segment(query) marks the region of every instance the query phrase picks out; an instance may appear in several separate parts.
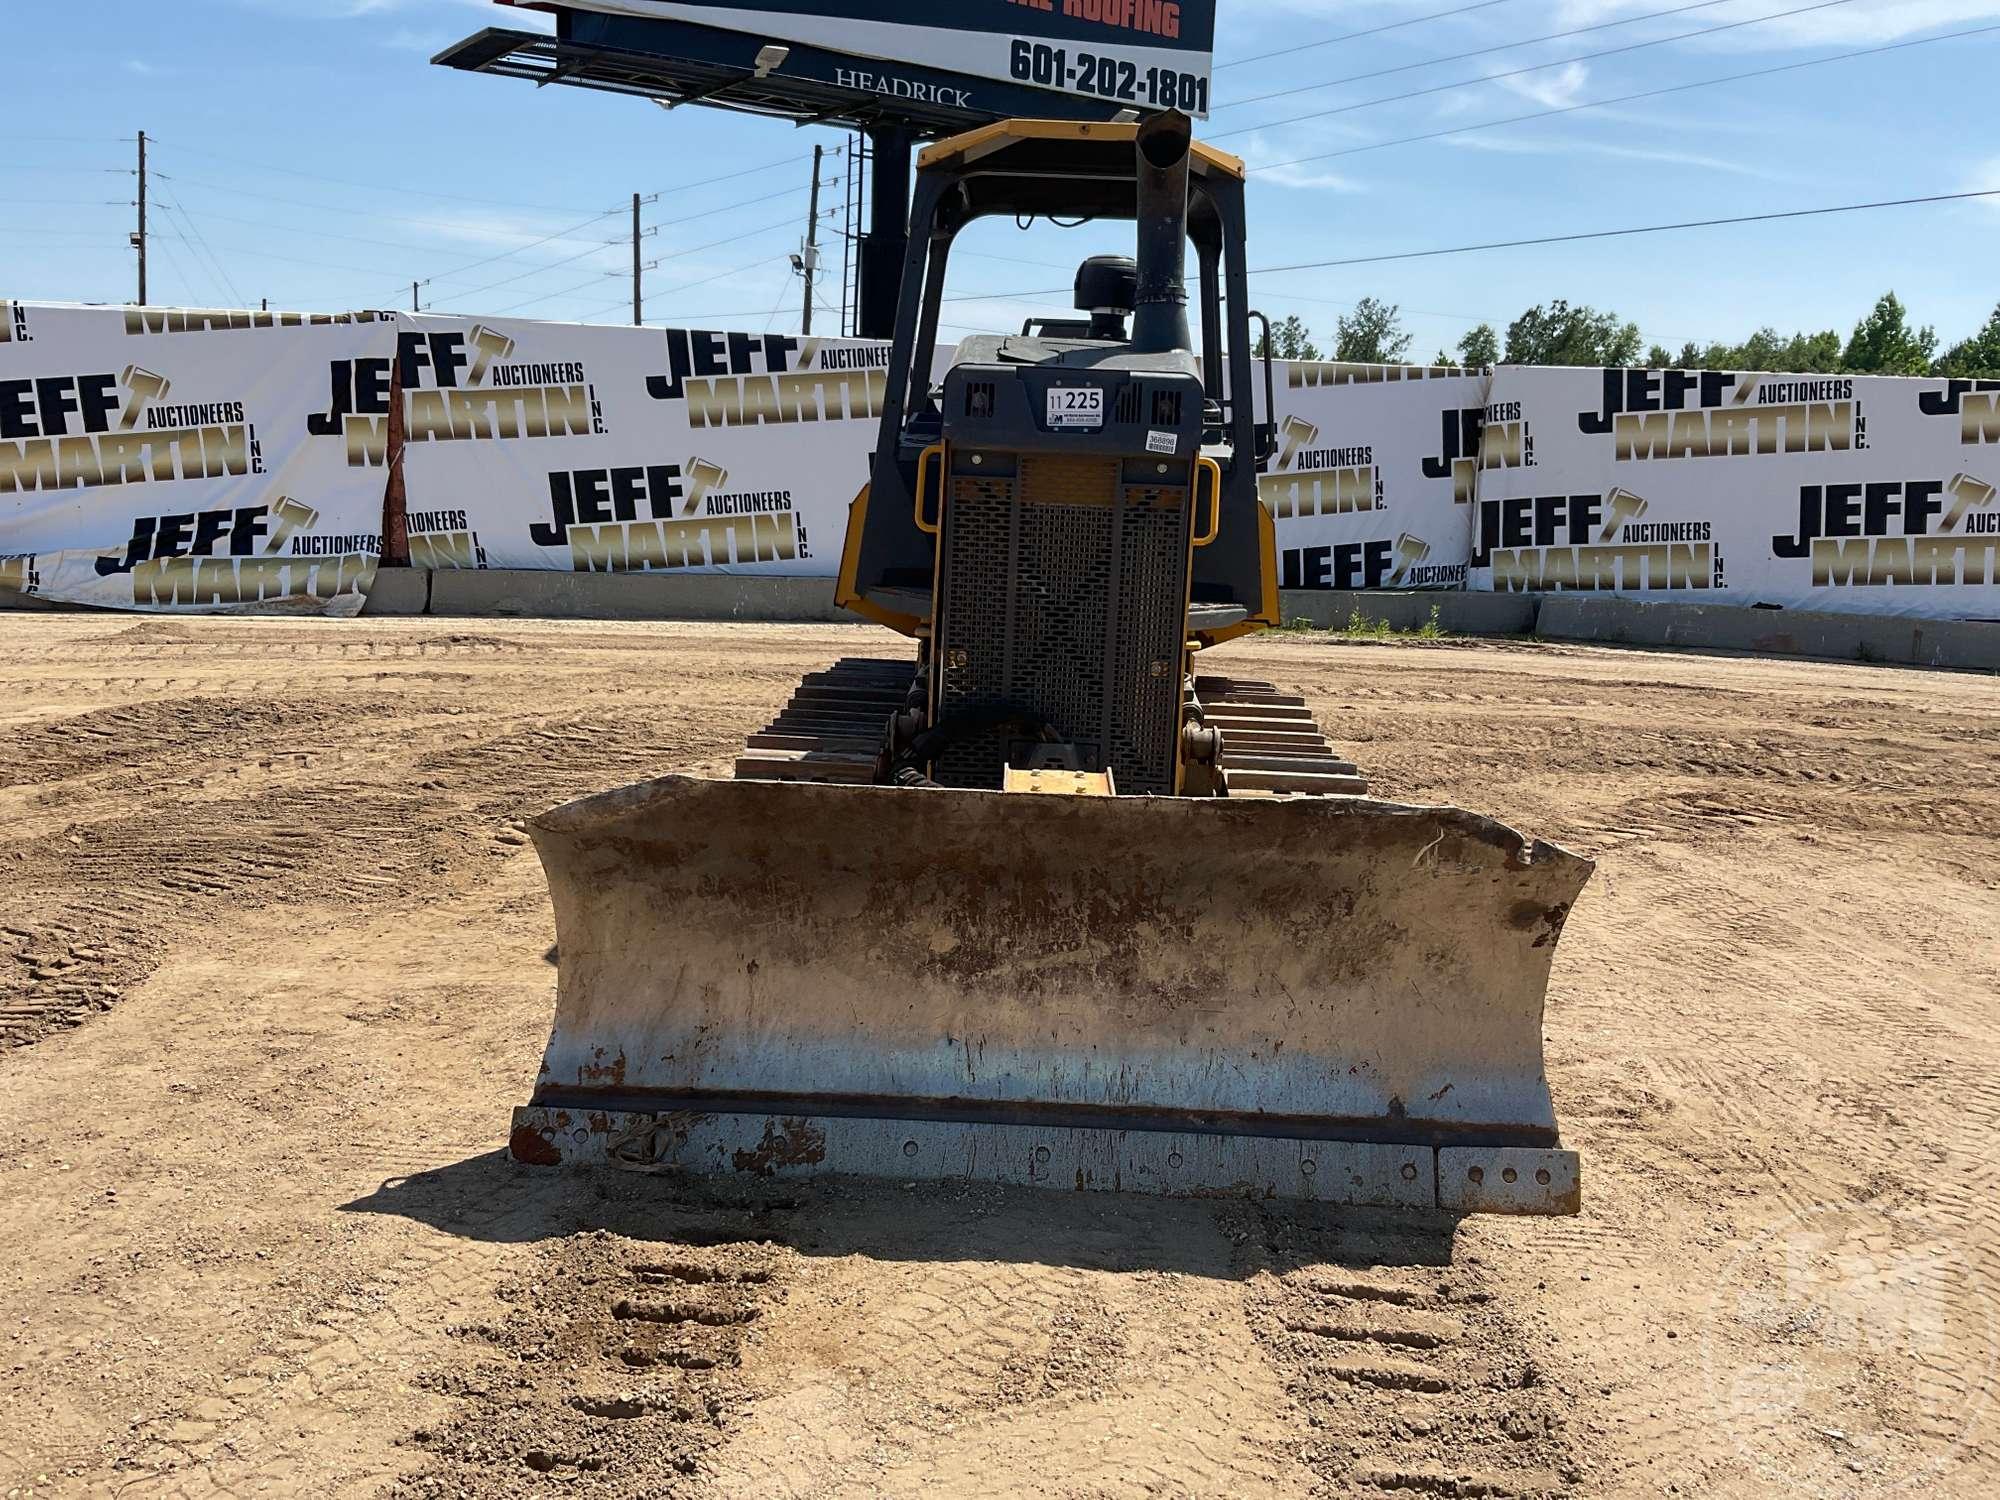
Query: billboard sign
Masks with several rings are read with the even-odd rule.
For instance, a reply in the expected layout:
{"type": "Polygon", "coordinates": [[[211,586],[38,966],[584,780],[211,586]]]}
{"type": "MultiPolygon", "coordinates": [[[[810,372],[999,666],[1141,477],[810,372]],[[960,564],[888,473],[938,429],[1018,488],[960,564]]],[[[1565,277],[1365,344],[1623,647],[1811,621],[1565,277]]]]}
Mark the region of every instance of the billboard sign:
{"type": "MultiPolygon", "coordinates": [[[[929,0],[622,0],[562,0],[545,8],[699,27],[771,44],[799,46],[803,55],[776,65],[775,77],[800,68],[816,82],[893,95],[913,80],[932,90],[962,81],[957,107],[977,109],[978,84],[997,84],[1101,106],[1107,116],[1128,108],[1143,113],[1172,108],[1203,118],[1209,113],[1215,0],[963,0],[944,8],[929,0]]],[[[1046,111],[1072,116],[1074,107],[1046,111]]]]}

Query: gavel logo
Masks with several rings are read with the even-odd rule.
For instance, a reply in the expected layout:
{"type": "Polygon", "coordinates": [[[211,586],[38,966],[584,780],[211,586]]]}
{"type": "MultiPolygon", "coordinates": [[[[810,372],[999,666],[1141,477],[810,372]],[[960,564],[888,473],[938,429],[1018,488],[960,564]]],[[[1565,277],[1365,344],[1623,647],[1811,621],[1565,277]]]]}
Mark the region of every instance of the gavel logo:
{"type": "Polygon", "coordinates": [[[1295,415],[1287,415],[1280,425],[1283,445],[1278,465],[1279,469],[1290,469],[1300,449],[1308,447],[1318,439],[1319,426],[1295,415]]]}
{"type": "Polygon", "coordinates": [[[1967,473],[1959,472],[1945,486],[1956,502],[1942,523],[1942,530],[1949,531],[1956,529],[1970,510],[1989,506],[2000,492],[1994,485],[1967,473]]]}
{"type": "Polygon", "coordinates": [[[129,393],[129,398],[120,418],[119,431],[130,431],[136,426],[146,406],[151,402],[164,396],[171,388],[170,379],[135,365],[125,368],[120,382],[129,393]]]}
{"type": "Polygon", "coordinates": [[[1642,518],[1649,507],[1649,502],[1644,498],[1621,487],[1614,487],[1606,496],[1608,507],[1607,521],[1598,538],[1600,543],[1607,543],[1613,540],[1627,523],[1642,518]]]}
{"type": "Polygon", "coordinates": [[[703,502],[710,493],[722,490],[728,482],[728,472],[717,463],[697,457],[690,457],[685,467],[687,496],[682,515],[688,516],[697,515],[703,502]]]}
{"type": "Polygon", "coordinates": [[[469,333],[470,342],[479,352],[470,369],[470,382],[475,385],[481,384],[491,364],[497,361],[504,362],[513,354],[516,346],[514,340],[499,332],[483,325],[474,324],[469,333]]]}
{"type": "Polygon", "coordinates": [[[279,496],[272,507],[276,522],[266,544],[266,552],[272,554],[281,552],[286,542],[296,533],[309,530],[319,521],[319,513],[316,509],[288,496],[279,496]]]}
{"type": "Polygon", "coordinates": [[[1398,538],[1396,555],[1397,565],[1391,577],[1392,582],[1402,580],[1416,566],[1428,558],[1432,549],[1427,541],[1408,533],[1404,533],[1398,538]]]}

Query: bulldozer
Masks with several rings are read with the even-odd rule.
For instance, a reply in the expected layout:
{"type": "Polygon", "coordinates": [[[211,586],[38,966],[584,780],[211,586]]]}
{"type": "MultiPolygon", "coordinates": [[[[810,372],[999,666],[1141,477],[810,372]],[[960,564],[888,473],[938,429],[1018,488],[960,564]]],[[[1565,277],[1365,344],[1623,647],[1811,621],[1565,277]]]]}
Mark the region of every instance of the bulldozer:
{"type": "Polygon", "coordinates": [[[570,802],[529,823],[555,903],[559,958],[555,1026],[530,1102],[514,1114],[510,1151],[523,1164],[600,1163],[657,1172],[987,1180],[1083,1190],[1300,1199],[1450,1213],[1575,1213],[1579,1162],[1561,1143],[1543,1064],[1542,1018],[1552,956],[1591,863],[1469,811],[1372,799],[1360,769],[1331,746],[1299,694],[1202,666],[1217,646],[1280,623],[1274,524],[1256,486],[1277,445],[1270,360],[1252,348],[1242,163],[1194,141],[1183,114],[1122,124],[1008,120],[930,145],[920,157],[885,401],[868,483],[851,505],[835,594],[841,606],[916,643],[911,656],[846,659],[806,677],[778,717],[744,746],[729,780],[673,775],[570,802]],[[1019,334],[969,337],[933,378],[946,271],[958,233],[987,216],[1134,221],[1135,256],[1092,256],[1075,276],[1077,319],[1030,320],[1019,334]],[[1188,246],[1198,262],[1191,327],[1188,246]]]}

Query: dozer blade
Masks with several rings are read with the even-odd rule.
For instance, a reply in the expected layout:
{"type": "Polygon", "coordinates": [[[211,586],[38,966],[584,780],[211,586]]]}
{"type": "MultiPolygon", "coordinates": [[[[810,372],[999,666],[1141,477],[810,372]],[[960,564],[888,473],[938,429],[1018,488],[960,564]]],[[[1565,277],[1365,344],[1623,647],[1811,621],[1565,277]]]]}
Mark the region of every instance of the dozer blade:
{"type": "Polygon", "coordinates": [[[904,1179],[966,1177],[1083,1188],[1318,1199],[1448,1211],[1575,1212],[1578,1162],[1560,1146],[1541,1053],[1544,994],[1556,941],[1592,864],[1473,813],[1347,797],[1224,799],[1112,798],[669,777],[569,803],[530,824],[552,889],[559,939],[557,1019],[531,1105],[516,1112],[511,1150],[523,1162],[597,1161],[708,1173],[858,1173],[904,1179]]]}

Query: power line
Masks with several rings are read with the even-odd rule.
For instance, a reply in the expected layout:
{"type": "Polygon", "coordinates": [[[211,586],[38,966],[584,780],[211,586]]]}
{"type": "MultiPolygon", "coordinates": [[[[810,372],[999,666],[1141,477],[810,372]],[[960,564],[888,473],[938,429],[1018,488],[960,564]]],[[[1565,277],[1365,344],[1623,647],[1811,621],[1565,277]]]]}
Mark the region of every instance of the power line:
{"type": "Polygon", "coordinates": [[[262,171],[362,190],[371,193],[391,191],[438,199],[475,203],[487,206],[557,213],[575,212],[575,207],[530,204],[443,192],[433,187],[405,187],[389,180],[360,181],[304,171],[291,167],[245,160],[195,147],[169,142],[156,142],[149,136],[149,144],[165,144],[171,149],[243,169],[262,171]]]}
{"type": "MultiPolygon", "coordinates": [[[[193,281],[172,249],[172,241],[180,236],[178,230],[169,222],[166,226],[167,233],[154,233],[149,238],[165,255],[183,289],[185,300],[184,305],[196,302],[200,297],[193,281]]],[[[191,259],[193,255],[192,248],[182,239],[183,248],[188,249],[191,259]]]]}
{"type": "MultiPolygon", "coordinates": [[[[667,195],[734,180],[787,166],[797,166],[801,159],[795,156],[789,156],[762,165],[715,176],[692,183],[679,185],[657,191],[649,197],[655,200],[667,195]]],[[[846,147],[827,154],[837,156],[842,155],[846,147]]]]}
{"type": "MultiPolygon", "coordinates": [[[[309,237],[315,240],[332,239],[428,254],[436,250],[436,246],[391,241],[277,223],[268,220],[248,219],[219,213],[204,209],[205,217],[215,221],[277,231],[282,234],[309,237]]],[[[166,174],[154,174],[165,180],[183,182],[187,180],[171,178],[166,174]]]]}
{"type": "MultiPolygon", "coordinates": [[[[462,273],[504,260],[583,229],[604,219],[622,215],[629,210],[623,205],[540,239],[424,279],[418,285],[427,286],[440,281],[449,281],[462,273]]],[[[663,189],[642,197],[643,202],[656,203],[666,196],[752,175],[783,165],[794,165],[797,159],[788,157],[782,161],[713,177],[675,187],[663,189]]],[[[711,211],[717,215],[761,202],[802,192],[804,188],[794,188],[762,198],[748,200],[711,211]]],[[[568,261],[558,261],[541,269],[551,269],[582,257],[570,257],[568,261]]]]}
{"type": "MultiPolygon", "coordinates": [[[[687,247],[648,262],[645,269],[654,269],[667,261],[736,243],[791,226],[796,221],[788,218],[774,224],[723,239],[697,246],[687,247]]],[[[827,209],[819,215],[822,220],[833,217],[836,211],[827,209]]]]}
{"type": "Polygon", "coordinates": [[[1785,11],[1699,28],[1671,36],[1640,41],[1609,48],[1398,94],[1365,100],[1218,133],[1210,139],[1222,139],[1360,110],[1491,83],[1536,72],[1627,53],[1853,3],[1853,0],[1817,0],[1809,4],[1785,11]]]}
{"type": "MultiPolygon", "coordinates": [[[[462,234],[480,227],[463,222],[419,218],[382,212],[373,208],[357,211],[353,206],[299,198],[277,196],[252,188],[182,175],[153,172],[153,176],[175,182],[182,188],[193,186],[253,199],[258,203],[290,206],[352,215],[358,212],[367,219],[462,234]]],[[[318,230],[302,229],[297,232],[318,235],[318,230]]]]}
{"type": "Polygon", "coordinates": [[[1067,264],[1000,255],[991,253],[960,250],[953,250],[954,256],[977,258],[1048,269],[1063,270],[1071,269],[1067,264]]]}
{"type": "Polygon", "coordinates": [[[1729,0],[1695,0],[1695,3],[1610,20],[1590,25],[1446,55],[1439,56],[1219,103],[1215,106],[1214,113],[1267,101],[1463,60],[1685,13],[1733,2],[1729,0]]]}
{"type": "MultiPolygon", "coordinates": [[[[754,198],[702,211],[702,218],[713,218],[748,207],[789,197],[793,197],[809,191],[807,187],[794,186],[754,198]]],[[[823,186],[838,186],[841,179],[837,177],[823,181],[823,186]]],[[[653,225],[651,229],[657,229],[659,225],[653,225]]]]}
{"type": "Polygon", "coordinates": [[[618,273],[606,271],[598,273],[590,279],[560,290],[495,310],[489,315],[498,316],[513,312],[523,308],[536,306],[574,293],[595,285],[605,277],[618,273]]]}
{"type": "Polygon", "coordinates": [[[60,245],[41,245],[40,249],[60,248],[101,249],[108,253],[116,251],[122,256],[130,252],[121,235],[115,240],[102,234],[90,235],[68,229],[19,228],[12,226],[0,226],[0,237],[19,236],[53,237],[60,241],[60,245]]]}
{"type": "MultiPolygon", "coordinates": [[[[500,281],[453,295],[468,298],[568,265],[591,255],[601,254],[619,242],[606,242],[592,245],[577,254],[558,261],[536,266],[500,281]]],[[[430,279],[418,284],[429,285],[430,279]]]]}
{"type": "Polygon", "coordinates": [[[452,279],[466,271],[480,268],[514,256],[587,228],[591,225],[626,212],[622,207],[601,213],[530,242],[423,279],[419,285],[429,285],[436,281],[452,279]]]}
{"type": "MultiPolygon", "coordinates": [[[[768,262],[759,261],[749,266],[732,268],[714,275],[660,290],[657,294],[663,297],[709,285],[733,276],[748,274],[768,262]]],[[[733,314],[729,316],[763,316],[763,309],[751,313],[733,314]]],[[[788,259],[785,257],[774,257],[771,259],[788,259]]],[[[649,298],[655,294],[649,293],[649,298]]]]}
{"type": "Polygon", "coordinates": [[[2000,188],[1914,197],[1649,225],[1346,258],[1253,269],[1249,274],[1260,275],[1439,257],[1466,253],[1633,236],[1647,234],[1795,219],[1898,207],[2000,197],[2000,188]]]}
{"type": "Polygon", "coordinates": [[[1425,14],[1378,26],[1350,32],[1247,57],[1233,59],[1216,65],[1212,70],[1216,72],[1274,58],[1291,57],[1298,53],[1384,33],[1431,21],[1488,9],[1510,0],[1477,0],[1477,3],[1425,14]]]}
{"type": "Polygon", "coordinates": [[[346,272],[373,278],[379,278],[395,273],[388,268],[377,266],[366,267],[284,255],[266,250],[226,243],[216,245],[217,250],[238,257],[271,261],[320,269],[346,272]]]}
{"type": "Polygon", "coordinates": [[[1359,145],[1273,163],[1259,163],[1247,169],[1255,173],[1302,165],[1396,146],[1452,137],[1477,131],[1573,113],[1606,106],[1639,101],[1712,86],[1787,73],[1839,61],[1884,54],[1933,43],[1960,39],[2000,32],[2000,23],[1832,54],[1828,56],[1688,82],[1602,99],[1589,101],[1415,135],[1359,145]]]}
{"type": "Polygon", "coordinates": [[[791,300],[791,273],[788,263],[782,276],[779,298],[766,317],[764,332],[768,334],[772,324],[791,300]]]}
{"type": "MultiPolygon", "coordinates": [[[[1479,315],[1418,308],[1399,304],[1398,311],[1404,316],[1433,318],[1453,322],[1466,323],[1497,322],[1502,320],[1490,315],[1479,315]]],[[[1302,294],[1286,288],[1270,288],[1270,294],[1284,297],[1291,301],[1310,305],[1351,310],[1357,303],[1302,294]]]]}
{"type": "Polygon", "coordinates": [[[247,306],[247,299],[243,298],[227,271],[208,243],[202,232],[177,196],[171,200],[162,195],[159,200],[163,207],[170,207],[179,218],[184,228],[192,232],[196,242],[209,261],[214,267],[236,306],[247,306]]]}
{"type": "MultiPolygon", "coordinates": [[[[2000,188],[1913,197],[1601,230],[1281,265],[1252,268],[1247,274],[1256,276],[1429,258],[1470,253],[1761,222],[1786,220],[1889,208],[2000,197],[2000,188]]],[[[944,297],[946,303],[993,300],[1032,300],[1061,293],[1064,288],[1049,288],[1012,292],[992,292],[944,297]]]]}

